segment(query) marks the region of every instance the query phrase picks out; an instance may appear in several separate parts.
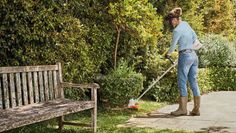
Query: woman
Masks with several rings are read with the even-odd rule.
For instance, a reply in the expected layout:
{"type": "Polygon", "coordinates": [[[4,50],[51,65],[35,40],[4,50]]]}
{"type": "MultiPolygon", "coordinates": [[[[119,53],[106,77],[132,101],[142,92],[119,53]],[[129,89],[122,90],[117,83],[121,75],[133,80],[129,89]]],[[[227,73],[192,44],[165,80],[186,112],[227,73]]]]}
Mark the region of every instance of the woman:
{"type": "Polygon", "coordinates": [[[180,92],[179,107],[176,111],[171,112],[171,114],[176,116],[183,115],[187,115],[187,104],[188,100],[187,95],[188,97],[187,90],[187,80],[189,81],[191,89],[193,93],[194,97],[194,107],[192,111],[191,110],[190,115],[200,115],[200,110],[199,112],[200,104],[200,93],[197,81],[198,58],[193,48],[193,44],[196,39],[197,39],[197,35],[196,34],[187,22],[181,20],[182,10],[181,8],[174,8],[168,15],[167,19],[169,20],[170,24],[174,27],[173,34],[172,42],[168,52],[165,57],[169,57],[173,51],[174,51],[177,44],[178,44],[179,57],[178,60],[178,87],[180,92]]]}

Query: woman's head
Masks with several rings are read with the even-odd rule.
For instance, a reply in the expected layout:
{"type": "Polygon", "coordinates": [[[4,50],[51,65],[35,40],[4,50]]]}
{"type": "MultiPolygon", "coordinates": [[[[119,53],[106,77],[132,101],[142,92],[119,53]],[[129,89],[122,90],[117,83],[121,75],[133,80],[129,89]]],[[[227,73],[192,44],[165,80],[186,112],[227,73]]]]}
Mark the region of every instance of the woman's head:
{"type": "Polygon", "coordinates": [[[170,11],[167,17],[168,20],[170,24],[174,27],[176,27],[180,22],[182,13],[182,9],[180,8],[174,8],[174,9],[170,11]]]}

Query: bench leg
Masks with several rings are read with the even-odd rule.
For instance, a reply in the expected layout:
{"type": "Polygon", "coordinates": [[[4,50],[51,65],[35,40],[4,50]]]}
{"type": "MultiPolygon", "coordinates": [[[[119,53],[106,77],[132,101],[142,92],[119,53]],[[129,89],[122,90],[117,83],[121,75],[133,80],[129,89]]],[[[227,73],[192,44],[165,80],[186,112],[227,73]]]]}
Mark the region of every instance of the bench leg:
{"type": "Polygon", "coordinates": [[[97,125],[97,90],[96,89],[92,89],[92,93],[91,91],[92,95],[92,99],[94,102],[94,107],[91,111],[92,121],[92,126],[91,124],[93,132],[94,133],[96,133],[97,125]]]}
{"type": "Polygon", "coordinates": [[[97,123],[97,107],[95,107],[91,110],[92,120],[92,127],[93,133],[96,133],[97,123]]]}
{"type": "Polygon", "coordinates": [[[60,116],[59,118],[58,116],[58,121],[59,131],[62,131],[64,124],[63,125],[64,117],[65,116],[60,116]]]}

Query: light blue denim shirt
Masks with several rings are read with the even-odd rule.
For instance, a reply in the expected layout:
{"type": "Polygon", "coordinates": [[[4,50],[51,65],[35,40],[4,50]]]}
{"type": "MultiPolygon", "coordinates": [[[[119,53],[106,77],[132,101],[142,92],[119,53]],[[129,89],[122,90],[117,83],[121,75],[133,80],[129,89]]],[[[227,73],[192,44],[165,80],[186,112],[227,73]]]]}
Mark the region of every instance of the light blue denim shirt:
{"type": "Polygon", "coordinates": [[[183,21],[181,21],[173,31],[173,36],[170,48],[169,49],[168,54],[171,54],[175,49],[177,44],[179,45],[178,47],[178,51],[180,51],[186,49],[192,49],[194,41],[197,39],[197,36],[195,32],[194,31],[187,22],[183,21]]]}

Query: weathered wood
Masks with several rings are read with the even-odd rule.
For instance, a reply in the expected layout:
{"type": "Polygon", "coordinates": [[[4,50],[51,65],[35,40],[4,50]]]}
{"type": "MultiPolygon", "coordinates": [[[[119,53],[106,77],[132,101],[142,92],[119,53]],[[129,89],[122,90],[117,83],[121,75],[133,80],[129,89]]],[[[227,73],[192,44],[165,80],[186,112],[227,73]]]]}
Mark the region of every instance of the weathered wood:
{"type": "Polygon", "coordinates": [[[48,102],[36,104],[26,105],[18,108],[14,108],[7,110],[0,110],[0,132],[15,128],[26,125],[50,119],[58,117],[77,112],[93,108],[95,102],[91,101],[74,101],[66,99],[58,99],[56,100],[52,100],[48,102]]]}
{"type": "Polygon", "coordinates": [[[15,86],[14,75],[12,72],[10,75],[10,97],[11,107],[15,107],[16,105],[16,94],[15,91],[16,93],[15,89],[16,91],[15,86]]]}
{"type": "Polygon", "coordinates": [[[91,126],[91,124],[80,123],[74,122],[63,121],[64,126],[65,125],[69,125],[78,126],[86,127],[90,128],[91,126]]]}
{"type": "Polygon", "coordinates": [[[17,100],[17,105],[20,106],[22,105],[22,96],[21,83],[20,73],[16,73],[16,86],[17,100]]]}
{"type": "Polygon", "coordinates": [[[58,94],[59,96],[58,91],[59,86],[58,88],[58,82],[57,71],[53,71],[53,84],[54,88],[53,86],[54,93],[54,97],[57,98],[59,98],[58,94]]]}
{"type": "Polygon", "coordinates": [[[43,76],[41,70],[39,73],[39,93],[40,101],[44,101],[44,93],[43,80],[43,76]]]}
{"type": "Polygon", "coordinates": [[[91,89],[91,100],[94,101],[94,108],[92,108],[91,113],[92,119],[92,123],[91,128],[92,128],[94,133],[96,132],[97,126],[97,89],[91,89]]]}
{"type": "MultiPolygon", "coordinates": [[[[59,78],[59,82],[60,84],[63,83],[62,76],[62,72],[61,63],[57,63],[58,67],[59,74],[58,72],[59,78]]],[[[63,87],[59,86],[58,89],[59,95],[60,93],[60,98],[64,98],[64,94],[63,87]]]]}
{"type": "Polygon", "coordinates": [[[26,66],[10,67],[0,67],[0,74],[3,73],[11,73],[26,72],[33,72],[38,71],[36,72],[41,71],[47,71],[54,70],[58,70],[58,65],[43,65],[39,66],[26,66]]]}
{"type": "Polygon", "coordinates": [[[3,97],[4,101],[5,108],[9,108],[10,107],[9,100],[9,96],[8,85],[9,85],[8,81],[7,74],[3,74],[3,93],[4,99],[3,97]]]}
{"type": "Polygon", "coordinates": [[[29,97],[29,102],[30,104],[34,103],[34,99],[33,90],[32,77],[32,73],[30,72],[27,73],[28,80],[27,84],[28,83],[29,97]]]}
{"type": "Polygon", "coordinates": [[[64,126],[63,122],[64,120],[64,116],[60,116],[59,118],[58,116],[58,125],[59,129],[58,127],[59,131],[63,131],[62,130],[64,126]]]}
{"type": "Polygon", "coordinates": [[[26,77],[26,73],[24,73],[26,72],[22,73],[22,86],[23,84],[22,88],[23,86],[23,92],[22,90],[23,94],[23,104],[26,105],[28,104],[28,97],[27,84],[26,77]]]}
{"type": "Polygon", "coordinates": [[[0,128],[0,132],[15,128],[26,125],[46,120],[53,118],[58,118],[59,122],[59,128],[62,129],[65,124],[69,125],[82,126],[90,126],[93,130],[93,132],[96,132],[97,110],[97,90],[100,86],[96,84],[83,84],[63,83],[62,77],[62,73],[61,64],[57,62],[57,65],[34,66],[14,67],[0,67],[0,128]],[[91,88],[91,101],[75,101],[69,100],[64,98],[64,87],[79,88],[91,88]],[[87,124],[68,122],[64,122],[64,115],[65,115],[85,110],[91,109],[92,119],[92,124],[87,124]]]}
{"type": "Polygon", "coordinates": [[[44,88],[45,92],[44,90],[45,96],[45,100],[48,101],[49,99],[49,91],[48,82],[48,78],[47,71],[44,71],[44,88]]]}
{"type": "Polygon", "coordinates": [[[0,74],[0,109],[3,109],[3,102],[2,97],[3,99],[2,94],[2,78],[0,74]]]}
{"type": "Polygon", "coordinates": [[[72,83],[65,82],[61,83],[61,86],[64,87],[72,87],[84,89],[84,88],[88,88],[93,89],[94,88],[98,89],[99,87],[99,85],[95,83],[82,84],[72,83]]]}
{"type": "Polygon", "coordinates": [[[39,95],[39,91],[38,82],[38,76],[37,72],[33,72],[34,77],[33,75],[34,85],[34,97],[35,103],[38,103],[39,101],[39,97],[40,99],[39,95]]]}
{"type": "Polygon", "coordinates": [[[52,71],[49,71],[48,73],[49,77],[48,75],[49,79],[49,98],[50,100],[54,99],[53,94],[54,96],[53,87],[53,78],[52,71]]]}

